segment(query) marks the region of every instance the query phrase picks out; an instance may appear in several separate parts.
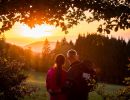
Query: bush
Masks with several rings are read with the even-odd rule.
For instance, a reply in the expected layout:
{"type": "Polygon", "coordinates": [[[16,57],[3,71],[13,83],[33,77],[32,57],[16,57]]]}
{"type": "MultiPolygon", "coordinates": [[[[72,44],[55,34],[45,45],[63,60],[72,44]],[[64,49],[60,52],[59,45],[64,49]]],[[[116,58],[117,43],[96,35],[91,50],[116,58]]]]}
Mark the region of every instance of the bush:
{"type": "Polygon", "coordinates": [[[24,63],[19,62],[15,60],[8,59],[2,58],[0,58],[0,100],[18,100],[19,98],[23,98],[27,93],[27,89],[25,84],[24,83],[27,77],[27,74],[26,76],[23,69],[24,63]]]}

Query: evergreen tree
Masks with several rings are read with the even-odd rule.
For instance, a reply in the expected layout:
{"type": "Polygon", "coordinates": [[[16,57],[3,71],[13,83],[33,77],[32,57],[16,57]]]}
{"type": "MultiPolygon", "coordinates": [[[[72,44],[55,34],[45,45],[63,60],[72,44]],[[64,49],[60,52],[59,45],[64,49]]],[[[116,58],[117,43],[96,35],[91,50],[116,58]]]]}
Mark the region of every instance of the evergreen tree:
{"type": "Polygon", "coordinates": [[[50,45],[48,39],[46,38],[43,45],[42,54],[45,56],[49,54],[50,52],[50,45]]]}
{"type": "Polygon", "coordinates": [[[93,34],[89,34],[86,36],[79,35],[78,39],[77,39],[75,44],[75,48],[78,52],[82,60],[83,59],[88,59],[95,63],[99,68],[96,68],[101,71],[98,74],[100,81],[102,81],[110,83],[116,83],[121,84],[125,76],[128,74],[126,70],[127,70],[126,66],[127,62],[127,58],[130,53],[127,49],[129,47],[124,40],[120,39],[116,39],[112,37],[110,38],[101,35],[93,34]]]}
{"type": "Polygon", "coordinates": [[[52,59],[51,55],[50,44],[47,38],[46,38],[43,45],[42,53],[41,66],[42,64],[41,70],[43,71],[47,71],[51,65],[52,64],[52,60],[50,59],[52,59]]]}
{"type": "Polygon", "coordinates": [[[74,47],[74,44],[72,40],[70,40],[69,45],[72,47],[74,47]]]}

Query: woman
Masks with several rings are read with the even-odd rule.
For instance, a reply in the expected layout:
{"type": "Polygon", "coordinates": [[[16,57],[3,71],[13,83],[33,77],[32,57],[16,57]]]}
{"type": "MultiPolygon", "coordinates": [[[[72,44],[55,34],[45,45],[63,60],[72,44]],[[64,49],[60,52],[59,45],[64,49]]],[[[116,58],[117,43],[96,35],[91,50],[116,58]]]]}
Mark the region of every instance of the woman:
{"type": "Polygon", "coordinates": [[[66,100],[66,96],[64,92],[63,93],[62,89],[65,83],[66,77],[66,72],[62,69],[64,68],[62,68],[65,62],[65,58],[62,54],[58,54],[60,55],[56,55],[58,56],[56,57],[54,66],[50,68],[47,74],[46,83],[47,90],[50,95],[50,100],[66,100]]]}

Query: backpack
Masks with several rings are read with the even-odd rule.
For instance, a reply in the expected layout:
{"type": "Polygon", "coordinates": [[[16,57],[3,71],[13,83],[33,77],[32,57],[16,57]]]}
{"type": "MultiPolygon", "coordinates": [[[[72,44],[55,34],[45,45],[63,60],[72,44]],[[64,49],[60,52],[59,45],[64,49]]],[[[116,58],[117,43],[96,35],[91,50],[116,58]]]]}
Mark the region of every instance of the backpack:
{"type": "Polygon", "coordinates": [[[93,63],[88,60],[85,60],[81,62],[82,76],[81,76],[83,80],[84,83],[81,84],[85,84],[85,86],[89,92],[93,90],[94,89],[97,82],[96,75],[96,71],[93,67],[93,63]]]}
{"type": "Polygon", "coordinates": [[[92,69],[93,65],[90,61],[87,60],[85,61],[80,62],[77,66],[78,66],[76,70],[77,77],[76,78],[74,81],[74,85],[76,86],[74,86],[75,90],[74,91],[78,93],[87,93],[93,90],[96,83],[96,72],[93,68],[92,69]]]}

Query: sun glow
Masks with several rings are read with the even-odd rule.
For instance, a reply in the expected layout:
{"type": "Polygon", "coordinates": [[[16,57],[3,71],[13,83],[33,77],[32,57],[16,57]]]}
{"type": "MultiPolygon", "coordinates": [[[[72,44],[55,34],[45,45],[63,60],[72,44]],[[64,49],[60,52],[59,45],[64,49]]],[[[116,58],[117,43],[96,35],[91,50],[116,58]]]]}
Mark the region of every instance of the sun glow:
{"type": "Polygon", "coordinates": [[[21,32],[22,30],[21,35],[25,37],[36,38],[41,38],[47,36],[51,36],[52,35],[55,28],[54,26],[49,26],[51,25],[42,24],[44,25],[37,25],[33,28],[31,28],[26,25],[22,25],[21,28],[21,32]]]}

